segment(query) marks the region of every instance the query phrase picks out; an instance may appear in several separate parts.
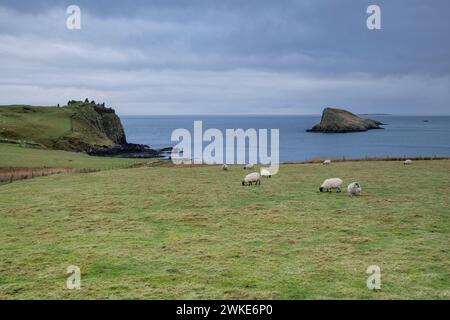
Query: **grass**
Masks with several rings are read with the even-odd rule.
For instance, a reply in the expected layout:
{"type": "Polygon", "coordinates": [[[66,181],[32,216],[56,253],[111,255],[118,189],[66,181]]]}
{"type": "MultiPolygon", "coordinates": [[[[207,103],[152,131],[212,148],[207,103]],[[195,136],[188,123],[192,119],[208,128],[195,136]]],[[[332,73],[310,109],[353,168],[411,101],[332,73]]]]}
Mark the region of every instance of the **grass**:
{"type": "Polygon", "coordinates": [[[282,166],[278,175],[263,181],[260,186],[243,187],[239,184],[246,172],[237,166],[226,172],[215,166],[177,167],[148,167],[102,171],[88,174],[63,174],[20,181],[0,186],[0,299],[94,299],[126,298],[131,299],[319,299],[449,299],[450,241],[449,218],[450,160],[414,161],[413,166],[405,166],[400,162],[343,162],[325,166],[318,164],[291,164],[282,166]],[[358,179],[363,185],[363,196],[350,198],[346,193],[336,194],[318,193],[318,187],[325,178],[339,176],[347,183],[358,179]],[[70,265],[80,266],[82,275],[82,290],[66,290],[66,268],[70,265]],[[381,269],[381,291],[370,291],[366,286],[368,265],[378,265],[381,269]]]}
{"type": "Polygon", "coordinates": [[[31,148],[23,147],[17,144],[10,144],[0,143],[0,167],[32,167],[39,168],[43,167],[70,168],[85,169],[85,168],[102,170],[105,169],[113,169],[124,168],[134,164],[147,161],[140,159],[128,159],[104,157],[95,157],[82,153],[70,152],[58,150],[48,150],[36,148],[31,148]]]}
{"type": "Polygon", "coordinates": [[[51,145],[52,139],[56,139],[69,133],[71,129],[70,117],[73,112],[73,108],[39,107],[34,107],[19,105],[13,106],[0,106],[0,136],[11,140],[20,141],[45,145],[51,145]]]}

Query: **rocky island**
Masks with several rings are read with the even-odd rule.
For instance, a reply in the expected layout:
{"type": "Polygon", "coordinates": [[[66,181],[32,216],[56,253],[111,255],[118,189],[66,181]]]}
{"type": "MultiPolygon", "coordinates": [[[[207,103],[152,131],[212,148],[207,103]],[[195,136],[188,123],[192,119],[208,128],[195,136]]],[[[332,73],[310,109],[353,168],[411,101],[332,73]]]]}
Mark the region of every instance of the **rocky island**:
{"type": "Polygon", "coordinates": [[[378,121],[370,119],[364,119],[348,111],[341,109],[331,108],[329,107],[324,109],[322,115],[321,122],[310,129],[306,131],[309,132],[337,133],[360,132],[367,131],[373,129],[385,129],[379,126],[383,124],[378,121]]]}

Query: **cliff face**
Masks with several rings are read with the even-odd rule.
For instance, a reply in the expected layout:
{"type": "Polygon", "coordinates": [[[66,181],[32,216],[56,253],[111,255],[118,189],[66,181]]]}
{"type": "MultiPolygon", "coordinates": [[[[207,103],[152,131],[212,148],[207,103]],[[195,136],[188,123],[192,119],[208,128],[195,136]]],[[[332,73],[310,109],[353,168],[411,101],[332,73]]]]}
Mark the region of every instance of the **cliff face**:
{"type": "Polygon", "coordinates": [[[62,140],[69,142],[66,147],[73,150],[82,151],[99,148],[106,148],[118,145],[123,145],[127,144],[125,133],[120,119],[115,113],[114,109],[105,107],[104,105],[95,104],[95,102],[87,103],[73,102],[69,104],[74,111],[71,117],[71,133],[62,140]]]}
{"type": "Polygon", "coordinates": [[[111,108],[105,108],[107,107],[97,105],[93,107],[95,112],[99,115],[95,117],[95,125],[99,131],[103,133],[107,137],[112,140],[115,144],[122,145],[127,144],[125,133],[121,122],[119,117],[115,114],[115,110],[111,108]]]}
{"type": "Polygon", "coordinates": [[[374,129],[384,129],[380,127],[381,123],[375,120],[361,118],[350,112],[342,109],[329,108],[325,108],[322,115],[321,122],[313,127],[313,128],[306,131],[311,132],[338,133],[356,132],[360,132],[369,130],[374,129]]]}
{"type": "Polygon", "coordinates": [[[100,135],[100,136],[104,136],[109,139],[115,144],[123,145],[127,143],[124,130],[120,119],[112,108],[107,108],[103,105],[89,104],[88,105],[78,106],[75,110],[73,118],[81,122],[85,122],[89,123],[92,127],[96,129],[100,135]]]}

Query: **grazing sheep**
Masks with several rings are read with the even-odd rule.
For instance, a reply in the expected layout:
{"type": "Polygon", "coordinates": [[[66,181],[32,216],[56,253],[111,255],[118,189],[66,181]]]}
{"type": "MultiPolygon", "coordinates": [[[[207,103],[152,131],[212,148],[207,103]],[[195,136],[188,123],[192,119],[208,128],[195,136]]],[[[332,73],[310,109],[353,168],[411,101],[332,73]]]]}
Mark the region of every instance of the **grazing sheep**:
{"type": "Polygon", "coordinates": [[[245,169],[243,170],[249,169],[253,169],[254,165],[252,164],[246,164],[243,168],[245,169]]]}
{"type": "Polygon", "coordinates": [[[408,159],[404,161],[404,165],[411,165],[412,164],[412,160],[408,159]]]}
{"type": "Polygon", "coordinates": [[[254,172],[245,176],[244,180],[242,181],[242,185],[245,186],[246,184],[251,185],[252,185],[254,181],[255,184],[261,183],[260,180],[260,175],[258,172],[254,172]]]}
{"type": "Polygon", "coordinates": [[[264,168],[261,168],[260,170],[260,174],[262,177],[266,177],[271,178],[271,174],[269,170],[264,168]]]}
{"type": "Polygon", "coordinates": [[[226,171],[229,169],[229,168],[227,164],[223,164],[222,167],[223,170],[226,171]]]}
{"type": "Polygon", "coordinates": [[[331,164],[331,160],[328,159],[328,160],[323,161],[323,165],[330,165],[331,164]]]}
{"type": "Polygon", "coordinates": [[[341,192],[340,186],[342,185],[343,181],[339,178],[332,178],[330,179],[326,179],[322,184],[320,188],[319,187],[320,192],[324,192],[324,190],[327,192],[331,192],[334,188],[335,190],[336,188],[337,192],[341,192]]]}
{"type": "Polygon", "coordinates": [[[359,182],[352,182],[352,183],[348,185],[347,190],[350,196],[357,195],[361,195],[362,190],[361,185],[359,182]]]}

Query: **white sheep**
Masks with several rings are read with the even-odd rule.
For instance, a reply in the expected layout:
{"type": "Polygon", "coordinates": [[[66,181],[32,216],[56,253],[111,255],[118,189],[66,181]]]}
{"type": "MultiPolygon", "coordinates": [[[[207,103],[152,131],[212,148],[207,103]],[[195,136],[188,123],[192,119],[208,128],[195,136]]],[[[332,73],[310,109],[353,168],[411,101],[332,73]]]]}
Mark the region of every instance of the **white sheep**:
{"type": "Polygon", "coordinates": [[[361,184],[358,182],[352,182],[352,183],[348,185],[347,190],[350,196],[357,195],[361,195],[362,189],[361,184]]]}
{"type": "Polygon", "coordinates": [[[242,181],[242,185],[245,186],[246,184],[251,185],[252,185],[254,181],[255,184],[261,183],[260,179],[260,175],[258,172],[254,172],[245,176],[244,180],[242,181]]]}
{"type": "Polygon", "coordinates": [[[330,165],[331,164],[331,160],[327,159],[328,160],[323,161],[323,165],[330,165]]]}
{"type": "Polygon", "coordinates": [[[334,189],[338,190],[337,191],[337,192],[341,192],[341,190],[340,188],[343,182],[340,178],[332,178],[330,179],[326,179],[319,188],[320,192],[324,192],[324,189],[326,192],[330,192],[334,189]]]}
{"type": "Polygon", "coordinates": [[[222,166],[222,170],[227,171],[229,168],[227,164],[223,164],[222,166]]]}
{"type": "Polygon", "coordinates": [[[262,168],[260,170],[260,174],[262,177],[266,177],[271,178],[271,174],[272,175],[268,169],[262,168]]]}
{"type": "Polygon", "coordinates": [[[252,164],[246,164],[243,168],[245,169],[243,170],[249,169],[253,169],[254,165],[252,164]]]}
{"type": "Polygon", "coordinates": [[[404,161],[404,165],[411,165],[412,164],[412,160],[408,159],[404,161]]]}

